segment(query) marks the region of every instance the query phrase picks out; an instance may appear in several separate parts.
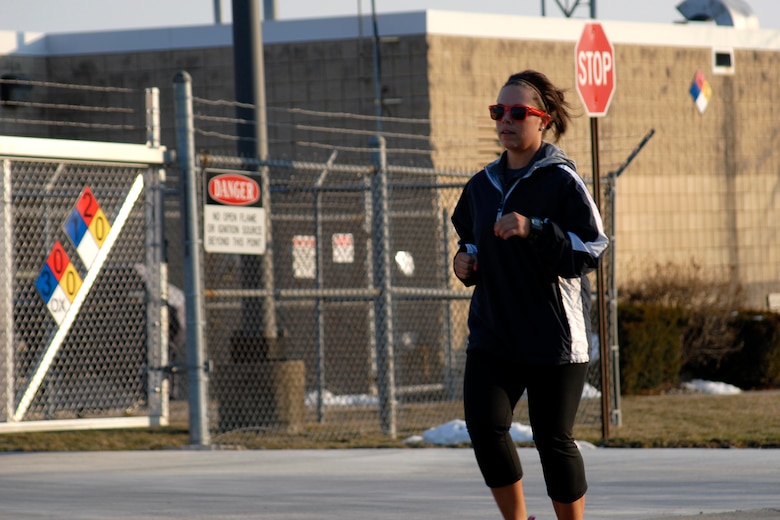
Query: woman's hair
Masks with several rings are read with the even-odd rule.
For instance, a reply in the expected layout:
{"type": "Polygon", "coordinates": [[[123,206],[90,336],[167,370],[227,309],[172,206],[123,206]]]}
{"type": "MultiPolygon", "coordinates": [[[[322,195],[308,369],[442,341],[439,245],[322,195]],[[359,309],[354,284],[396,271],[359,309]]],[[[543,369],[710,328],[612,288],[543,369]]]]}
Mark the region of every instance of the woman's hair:
{"type": "Polygon", "coordinates": [[[545,130],[552,130],[556,143],[565,133],[572,116],[571,106],[565,99],[564,90],[557,88],[543,73],[532,70],[526,70],[510,76],[503,87],[512,85],[526,87],[533,93],[535,100],[551,118],[545,130]]]}

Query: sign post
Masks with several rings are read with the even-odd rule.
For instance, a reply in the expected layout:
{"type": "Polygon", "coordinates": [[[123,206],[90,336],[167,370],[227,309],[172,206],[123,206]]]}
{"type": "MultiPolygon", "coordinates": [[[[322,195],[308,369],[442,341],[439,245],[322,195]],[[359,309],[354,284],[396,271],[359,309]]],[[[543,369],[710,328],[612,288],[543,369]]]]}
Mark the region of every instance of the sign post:
{"type": "MultiPolygon", "coordinates": [[[[601,180],[598,139],[598,119],[606,115],[615,90],[615,64],[614,49],[600,23],[586,23],[575,48],[575,74],[577,91],[590,118],[593,183],[593,194],[596,205],[601,211],[601,180]]],[[[602,393],[602,433],[605,440],[609,437],[610,413],[610,346],[608,342],[605,275],[603,262],[600,262],[597,271],[597,298],[599,322],[599,344],[600,350],[602,393]]]]}

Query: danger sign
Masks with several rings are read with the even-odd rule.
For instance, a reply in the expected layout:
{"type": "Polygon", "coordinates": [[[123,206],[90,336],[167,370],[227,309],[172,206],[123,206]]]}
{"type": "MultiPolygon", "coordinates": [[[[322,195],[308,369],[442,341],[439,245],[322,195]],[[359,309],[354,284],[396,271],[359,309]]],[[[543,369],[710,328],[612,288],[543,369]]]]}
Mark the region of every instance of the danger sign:
{"type": "Polygon", "coordinates": [[[256,255],[266,254],[266,219],[265,210],[262,206],[260,184],[256,179],[238,172],[227,172],[206,170],[206,194],[204,208],[204,250],[209,253],[256,255]]]}

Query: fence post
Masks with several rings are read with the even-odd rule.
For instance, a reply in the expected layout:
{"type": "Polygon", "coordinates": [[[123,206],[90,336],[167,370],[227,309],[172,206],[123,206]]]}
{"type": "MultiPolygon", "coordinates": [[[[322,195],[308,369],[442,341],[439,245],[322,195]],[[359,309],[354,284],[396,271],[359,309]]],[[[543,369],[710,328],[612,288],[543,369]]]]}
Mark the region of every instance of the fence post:
{"type": "Polygon", "coordinates": [[[613,172],[609,172],[608,179],[607,192],[609,212],[609,232],[610,248],[609,255],[608,296],[607,315],[609,331],[608,335],[611,369],[611,378],[612,386],[611,390],[612,400],[611,404],[612,408],[610,420],[614,426],[622,426],[619,347],[618,340],[618,301],[616,279],[616,203],[617,175],[613,172]]]}
{"type": "MultiPolygon", "coordinates": [[[[463,384],[455,377],[455,367],[456,363],[453,346],[454,341],[452,307],[453,303],[451,299],[444,302],[444,318],[442,328],[442,336],[444,339],[444,367],[445,371],[444,378],[444,382],[447,394],[451,399],[455,399],[459,394],[459,390],[463,384]]],[[[447,209],[442,209],[441,214],[442,258],[441,266],[442,270],[442,286],[449,287],[449,278],[451,270],[451,262],[452,256],[449,245],[452,242],[451,237],[451,225],[447,209]]]]}
{"type": "Polygon", "coordinates": [[[183,71],[176,74],[174,78],[174,96],[178,162],[181,173],[181,213],[183,241],[186,317],[187,367],[187,376],[189,399],[189,416],[190,442],[194,445],[208,445],[210,440],[207,416],[207,377],[204,358],[205,345],[204,336],[204,300],[201,261],[201,242],[199,230],[197,185],[199,169],[196,164],[194,141],[194,121],[193,117],[191,76],[183,71]]]}
{"type": "Polygon", "coordinates": [[[371,188],[373,213],[372,228],[374,251],[374,286],[379,289],[379,294],[375,302],[377,345],[377,378],[380,409],[380,421],[382,432],[392,438],[396,437],[396,396],[394,376],[393,313],[392,308],[391,279],[390,226],[385,141],[381,134],[371,137],[370,145],[372,149],[371,158],[373,173],[371,188]]]}
{"type": "Polygon", "coordinates": [[[0,329],[0,422],[8,422],[13,415],[15,402],[14,391],[14,298],[13,290],[15,268],[15,251],[13,245],[13,212],[11,191],[12,187],[12,172],[9,160],[2,160],[0,164],[1,171],[0,188],[0,239],[2,243],[2,259],[5,270],[3,278],[0,282],[0,318],[2,322],[0,329]]]}
{"type": "MultiPolygon", "coordinates": [[[[365,188],[364,193],[364,213],[363,228],[366,239],[365,245],[366,249],[365,258],[366,268],[366,288],[370,291],[374,291],[374,261],[373,254],[374,248],[372,234],[373,216],[371,184],[372,180],[369,176],[364,176],[363,180],[365,188]]],[[[377,391],[376,382],[377,371],[376,362],[376,342],[377,344],[376,330],[375,307],[371,301],[367,308],[367,314],[366,318],[368,326],[367,346],[370,358],[370,370],[371,384],[370,391],[373,395],[377,391]]]]}
{"type": "MultiPolygon", "coordinates": [[[[167,259],[164,249],[164,200],[163,196],[166,173],[165,168],[148,168],[145,174],[146,198],[146,267],[145,271],[147,294],[147,348],[148,368],[147,388],[150,417],[159,425],[168,420],[169,383],[161,368],[168,365],[168,343],[169,335],[167,259]]],[[[147,146],[160,148],[160,122],[159,89],[155,87],[145,89],[147,129],[147,146]]]]}
{"type": "MultiPolygon", "coordinates": [[[[324,288],[324,258],[323,245],[324,235],[322,223],[323,219],[322,186],[339,152],[334,149],[315,184],[315,208],[314,217],[315,221],[316,271],[315,286],[318,292],[324,288]]],[[[316,299],[317,334],[316,362],[317,386],[317,419],[319,423],[324,422],[324,408],[323,395],[325,387],[325,321],[323,296],[318,295],[316,299]]]]}
{"type": "Polygon", "coordinates": [[[616,280],[616,251],[617,247],[616,222],[617,194],[617,179],[629,165],[654,135],[655,129],[650,130],[616,171],[609,172],[608,177],[609,183],[607,187],[607,192],[609,199],[609,231],[610,235],[609,260],[610,269],[609,278],[609,304],[608,308],[609,324],[609,346],[612,356],[610,360],[612,367],[612,423],[617,426],[622,426],[622,420],[620,374],[620,365],[618,335],[618,294],[616,280]]]}

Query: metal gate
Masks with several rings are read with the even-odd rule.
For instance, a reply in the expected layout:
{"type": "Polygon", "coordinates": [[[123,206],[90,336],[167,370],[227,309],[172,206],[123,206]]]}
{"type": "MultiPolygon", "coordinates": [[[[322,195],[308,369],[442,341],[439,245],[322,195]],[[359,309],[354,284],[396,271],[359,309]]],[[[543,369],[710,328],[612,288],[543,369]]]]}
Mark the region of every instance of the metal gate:
{"type": "Polygon", "coordinates": [[[167,278],[163,249],[161,204],[166,150],[153,137],[146,145],[11,137],[0,137],[0,166],[2,173],[0,232],[5,271],[0,289],[0,404],[0,431],[29,431],[162,425],[167,423],[167,384],[163,369],[167,364],[168,323],[166,302],[167,278]]]}

